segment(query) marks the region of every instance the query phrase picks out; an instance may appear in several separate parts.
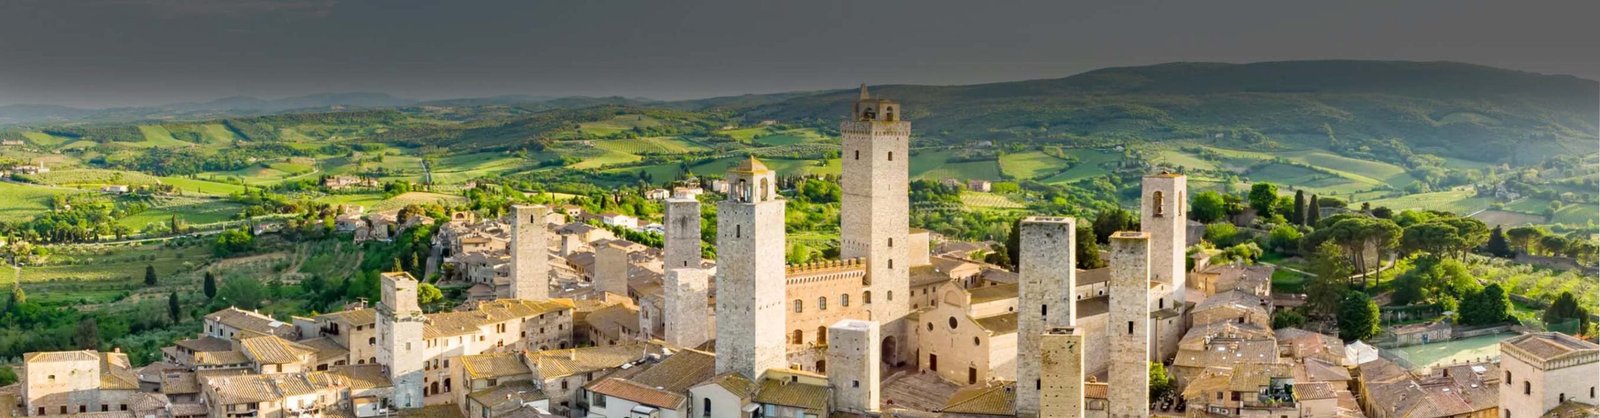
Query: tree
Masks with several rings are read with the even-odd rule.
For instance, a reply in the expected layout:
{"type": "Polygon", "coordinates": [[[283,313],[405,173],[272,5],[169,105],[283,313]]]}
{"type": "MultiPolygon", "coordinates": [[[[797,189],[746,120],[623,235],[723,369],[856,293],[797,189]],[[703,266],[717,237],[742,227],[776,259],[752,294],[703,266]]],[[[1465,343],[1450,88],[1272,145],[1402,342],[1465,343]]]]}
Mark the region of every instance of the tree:
{"type": "Polygon", "coordinates": [[[1292,309],[1280,309],[1273,312],[1272,323],[1272,327],[1276,329],[1296,327],[1301,327],[1307,322],[1307,318],[1296,310],[1292,309]]]}
{"type": "Polygon", "coordinates": [[[1481,325],[1498,323],[1510,320],[1511,303],[1508,295],[1496,282],[1484,287],[1481,291],[1467,297],[1461,304],[1460,322],[1465,325],[1481,325]]]}
{"type": "Polygon", "coordinates": [[[1538,246],[1546,255],[1557,256],[1565,253],[1565,250],[1568,244],[1568,240],[1562,236],[1556,235],[1547,235],[1540,238],[1538,242],[1538,246]]]}
{"type": "Polygon", "coordinates": [[[1558,324],[1575,319],[1579,321],[1579,330],[1587,330],[1590,320],[1590,316],[1587,309],[1583,308],[1570,291],[1564,291],[1542,314],[1540,319],[1547,324],[1558,324]]]}
{"type": "Polygon", "coordinates": [[[1076,231],[1076,264],[1078,269],[1093,269],[1105,267],[1106,263],[1100,256],[1099,244],[1096,242],[1094,233],[1092,227],[1089,225],[1078,224],[1076,231]]]}
{"type": "Polygon", "coordinates": [[[94,317],[90,315],[85,315],[79,320],[77,329],[73,339],[75,346],[80,349],[91,350],[99,349],[100,339],[98,324],[94,317]]]}
{"type": "Polygon", "coordinates": [[[443,300],[444,296],[441,290],[435,286],[429,283],[420,283],[418,290],[418,301],[419,305],[426,306],[434,303],[443,300]]]}
{"type": "Polygon", "coordinates": [[[155,270],[153,265],[148,265],[145,271],[144,282],[147,286],[153,286],[157,284],[157,278],[155,270]]]}
{"type": "Polygon", "coordinates": [[[1316,225],[1321,218],[1320,211],[1319,199],[1317,195],[1313,194],[1309,199],[1305,215],[1304,214],[1305,221],[1305,225],[1316,225]]]}
{"type": "Polygon", "coordinates": [[[245,229],[230,229],[219,234],[214,247],[214,252],[220,256],[226,256],[250,250],[254,242],[254,238],[245,229]]]}
{"type": "Polygon", "coordinates": [[[1334,315],[1341,299],[1347,290],[1347,281],[1352,272],[1349,262],[1341,247],[1331,242],[1325,242],[1313,251],[1309,268],[1313,276],[1308,279],[1303,289],[1306,294],[1306,307],[1308,314],[1314,317],[1328,317],[1334,315]]]}
{"type": "Polygon", "coordinates": [[[1346,341],[1352,341],[1364,339],[1376,335],[1379,331],[1379,308],[1371,297],[1361,292],[1351,291],[1346,294],[1341,302],[1338,317],[1339,337],[1346,341]]]}
{"type": "Polygon", "coordinates": [[[175,291],[169,294],[168,305],[169,314],[174,324],[180,322],[181,314],[181,307],[179,297],[175,291]]]}
{"type": "Polygon", "coordinates": [[[1491,232],[1488,240],[1485,246],[1485,252],[1493,256],[1505,258],[1511,258],[1516,255],[1511,248],[1500,225],[1496,225],[1491,232]]]}
{"type": "Polygon", "coordinates": [[[218,292],[216,303],[222,306],[231,306],[249,310],[258,308],[267,295],[266,287],[258,281],[247,277],[239,277],[224,281],[218,292]]]}
{"type": "Polygon", "coordinates": [[[1268,248],[1275,252],[1285,254],[1294,254],[1298,253],[1303,235],[1297,227],[1290,225],[1278,225],[1271,230],[1268,235],[1267,242],[1268,248]]]}
{"type": "Polygon", "coordinates": [[[1305,225],[1306,202],[1305,198],[1304,189],[1300,190],[1296,190],[1292,212],[1289,218],[1290,223],[1298,225],[1305,225]]]}
{"type": "Polygon", "coordinates": [[[1132,213],[1121,208],[1113,208],[1098,213],[1092,224],[1096,242],[1105,243],[1109,243],[1109,237],[1117,231],[1136,230],[1139,222],[1132,213]]]}
{"type": "Polygon", "coordinates": [[[217,286],[214,274],[210,271],[206,271],[204,274],[203,287],[203,291],[208,299],[214,299],[217,293],[217,286]]]}
{"type": "Polygon", "coordinates": [[[1013,221],[1011,227],[1005,246],[1006,254],[1005,258],[1006,264],[1000,264],[1011,266],[1013,271],[1020,271],[1020,261],[1019,257],[1020,253],[1020,228],[1021,220],[1020,218],[1013,221]]]}
{"type": "Polygon", "coordinates": [[[1148,371],[1149,392],[1150,400],[1154,401],[1169,395],[1172,389],[1172,379],[1168,374],[1163,364],[1159,362],[1149,362],[1148,371]]]}
{"type": "Polygon", "coordinates": [[[1539,239],[1546,235],[1545,231],[1536,227],[1515,227],[1506,231],[1506,237],[1510,243],[1524,253],[1530,253],[1531,248],[1538,243],[1539,239]]]}
{"type": "Polygon", "coordinates": [[[1191,218],[1196,221],[1204,224],[1208,224],[1222,220],[1227,214],[1227,203],[1223,195],[1214,191],[1207,190],[1194,195],[1191,204],[1191,218]]]}
{"type": "Polygon", "coordinates": [[[1276,184],[1262,182],[1253,184],[1247,198],[1251,207],[1257,211],[1257,217],[1268,218],[1275,214],[1274,209],[1274,205],[1278,199],[1278,190],[1276,184]]]}

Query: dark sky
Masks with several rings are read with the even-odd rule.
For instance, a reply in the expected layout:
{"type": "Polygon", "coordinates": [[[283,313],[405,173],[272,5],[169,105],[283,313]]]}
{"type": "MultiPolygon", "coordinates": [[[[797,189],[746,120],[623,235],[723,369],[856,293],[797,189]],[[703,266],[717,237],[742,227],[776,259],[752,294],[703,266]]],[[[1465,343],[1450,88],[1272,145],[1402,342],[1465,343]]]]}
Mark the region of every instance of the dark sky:
{"type": "Polygon", "coordinates": [[[420,99],[518,94],[547,95],[617,95],[672,99],[751,93],[850,87],[859,82],[945,84],[1059,77],[1103,67],[1182,61],[1243,62],[1324,58],[1450,60],[1600,79],[1600,2],[1589,0],[1523,2],[1462,0],[1188,1],[797,0],[791,1],[743,0],[692,2],[660,0],[4,0],[0,2],[0,104],[41,103],[94,107],[155,104],[242,95],[272,98],[323,92],[373,91],[420,99]]]}

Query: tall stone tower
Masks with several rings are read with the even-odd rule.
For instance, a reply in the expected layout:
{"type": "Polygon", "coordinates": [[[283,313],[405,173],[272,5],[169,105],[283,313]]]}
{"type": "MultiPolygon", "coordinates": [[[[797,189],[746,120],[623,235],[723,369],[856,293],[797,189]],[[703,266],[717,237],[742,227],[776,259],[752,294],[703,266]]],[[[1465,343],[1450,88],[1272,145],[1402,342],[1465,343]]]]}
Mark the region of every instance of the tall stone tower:
{"type": "Polygon", "coordinates": [[[1110,279],[1108,284],[1109,310],[1106,332],[1111,342],[1108,386],[1114,389],[1109,392],[1109,418],[1149,417],[1148,401],[1149,397],[1148,366],[1150,355],[1150,235],[1144,232],[1120,231],[1111,235],[1110,279]]]}
{"type": "Polygon", "coordinates": [[[545,220],[548,210],[546,206],[540,205],[512,205],[511,274],[510,297],[515,299],[544,300],[549,298],[548,242],[546,236],[545,220]]]}
{"type": "Polygon", "coordinates": [[[595,257],[595,270],[593,274],[595,290],[627,296],[630,265],[628,249],[623,245],[616,242],[610,242],[596,248],[595,257]]]}
{"type": "MultiPolygon", "coordinates": [[[[841,259],[863,257],[868,261],[866,286],[872,294],[868,318],[886,326],[895,325],[909,312],[910,301],[909,272],[910,263],[908,235],[909,188],[908,175],[910,123],[901,119],[902,111],[896,102],[884,99],[871,99],[864,84],[849,121],[841,123],[842,144],[841,259]]],[[[900,358],[899,353],[882,353],[891,360],[900,358]]],[[[894,332],[885,332],[885,338],[893,338],[894,332]]],[[[902,339],[900,346],[910,347],[902,339]]]]}
{"type": "Polygon", "coordinates": [[[705,270],[698,268],[669,268],[664,277],[664,340],[675,346],[691,348],[698,347],[710,338],[709,332],[708,283],[705,270]]]}
{"type": "Polygon", "coordinates": [[[1072,328],[1055,328],[1046,332],[1041,338],[1041,356],[1039,373],[1043,375],[1039,395],[1039,411],[1037,416],[1046,417],[1084,417],[1084,370],[1083,366],[1084,336],[1072,328]]]}
{"type": "Polygon", "coordinates": [[[727,199],[718,204],[718,247],[716,330],[716,372],[737,371],[750,380],[758,379],[767,369],[786,368],[785,314],[784,310],[786,233],[784,224],[785,202],[778,197],[775,173],[752,156],[728,172],[729,191],[727,199]]]}
{"type": "Polygon", "coordinates": [[[405,272],[382,273],[381,280],[382,291],[381,302],[377,309],[379,342],[377,356],[379,363],[385,366],[394,388],[391,406],[402,409],[421,408],[424,402],[423,385],[424,342],[423,331],[426,320],[418,305],[418,281],[405,272]]]}
{"type": "Polygon", "coordinates": [[[880,376],[881,348],[878,342],[880,334],[879,324],[873,321],[845,319],[830,326],[827,331],[829,345],[827,350],[828,380],[833,389],[833,403],[837,411],[867,415],[878,411],[880,403],[880,376]]]}
{"type": "Polygon", "coordinates": [[[1040,380],[1041,338],[1047,330],[1059,328],[1070,329],[1075,326],[1076,306],[1075,287],[1076,223],[1073,218],[1032,216],[1022,219],[1020,229],[1018,324],[1017,413],[1021,416],[1040,416],[1040,380]]]}
{"type": "Polygon", "coordinates": [[[664,256],[663,262],[666,269],[685,268],[701,268],[701,223],[700,202],[693,197],[683,196],[675,196],[665,201],[664,216],[665,227],[663,248],[664,256]]]}
{"type": "Polygon", "coordinates": [[[1187,184],[1185,175],[1166,172],[1145,176],[1141,183],[1141,230],[1149,235],[1151,248],[1150,263],[1152,280],[1169,285],[1171,295],[1166,304],[1176,307],[1182,306],[1185,301],[1186,263],[1185,249],[1187,238],[1187,184]]]}

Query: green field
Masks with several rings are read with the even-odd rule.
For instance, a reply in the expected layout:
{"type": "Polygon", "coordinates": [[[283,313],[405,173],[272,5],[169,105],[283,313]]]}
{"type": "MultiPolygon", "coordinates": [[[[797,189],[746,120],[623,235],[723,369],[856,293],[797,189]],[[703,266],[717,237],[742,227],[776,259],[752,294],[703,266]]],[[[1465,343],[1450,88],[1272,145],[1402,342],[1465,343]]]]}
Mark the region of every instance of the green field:
{"type": "Polygon", "coordinates": [[[189,194],[228,195],[243,191],[245,187],[240,185],[192,178],[172,176],[164,176],[159,178],[160,182],[164,184],[168,184],[178,188],[182,193],[189,194]]]}
{"type": "Polygon", "coordinates": [[[596,147],[610,151],[632,154],[648,153],[665,154],[678,154],[706,150],[703,146],[677,138],[663,137],[644,137],[642,138],[631,138],[608,140],[598,140],[594,142],[596,147]]]}
{"type": "Polygon", "coordinates": [[[1600,213],[1593,204],[1573,204],[1565,206],[1556,212],[1554,217],[1553,222],[1580,226],[1600,222],[1600,213]]]}
{"type": "Polygon", "coordinates": [[[772,132],[753,138],[753,142],[758,145],[765,146],[777,146],[829,141],[832,140],[810,129],[792,129],[782,131],[772,132]]]}
{"type": "Polygon", "coordinates": [[[992,160],[988,160],[957,162],[947,162],[957,151],[945,150],[925,152],[914,152],[909,165],[910,177],[914,179],[941,180],[946,178],[967,179],[1002,180],[998,162],[992,160]]]}
{"type": "Polygon", "coordinates": [[[411,204],[430,204],[442,201],[454,204],[459,204],[465,202],[465,198],[461,196],[428,192],[409,192],[385,199],[381,193],[361,193],[328,195],[315,200],[329,204],[359,205],[370,211],[378,211],[397,210],[411,204]]]}
{"type": "Polygon", "coordinates": [[[606,136],[614,134],[637,127],[653,127],[661,125],[661,122],[649,116],[639,115],[621,115],[603,121],[583,123],[579,124],[579,128],[584,134],[602,136],[606,136]]]}
{"type": "Polygon", "coordinates": [[[147,209],[136,214],[119,219],[118,223],[131,228],[137,231],[151,223],[165,223],[175,216],[191,225],[202,225],[231,220],[239,213],[243,205],[230,201],[216,199],[187,197],[189,198],[168,198],[160,205],[147,209]]]}
{"type": "Polygon", "coordinates": [[[61,189],[29,184],[8,182],[0,182],[0,192],[5,198],[0,200],[0,221],[21,221],[30,219],[39,214],[47,212],[50,208],[50,200],[57,195],[79,193],[78,191],[69,189],[61,189]]]}
{"type": "Polygon", "coordinates": [[[138,128],[144,137],[144,141],[138,142],[124,143],[128,145],[141,148],[166,147],[185,147],[195,145],[192,143],[183,141],[176,139],[168,129],[159,125],[140,125],[138,128]]]}
{"type": "MultiPolygon", "coordinates": [[[[1461,214],[1470,214],[1488,208],[1494,199],[1486,197],[1476,197],[1474,192],[1470,190],[1451,190],[1447,191],[1424,193],[1370,201],[1371,205],[1375,207],[1388,207],[1397,211],[1411,209],[1436,210],[1446,210],[1461,214]]],[[[1352,202],[1354,206],[1358,206],[1360,202],[1352,202]]]]}
{"type": "Polygon", "coordinates": [[[1032,179],[1052,175],[1068,166],[1067,162],[1058,158],[1048,155],[1041,151],[1031,151],[1019,153],[1008,153],[1001,155],[999,162],[1001,170],[1006,176],[1016,179],[1032,179]]]}
{"type": "Polygon", "coordinates": [[[37,146],[51,148],[59,146],[74,140],[72,138],[53,136],[46,133],[29,131],[21,134],[31,143],[37,146]]]}
{"type": "Polygon", "coordinates": [[[1040,180],[1046,183],[1069,183],[1104,174],[1111,170],[1110,166],[1121,159],[1121,154],[1113,150],[1083,149],[1067,150],[1067,153],[1078,159],[1078,163],[1063,171],[1053,176],[1040,180]]]}
{"type": "Polygon", "coordinates": [[[960,196],[962,203],[969,208],[974,209],[997,209],[1001,210],[1018,209],[1023,209],[1024,205],[1018,203],[998,194],[963,190],[960,196]]]}
{"type": "Polygon", "coordinates": [[[132,186],[156,184],[159,179],[150,175],[134,171],[99,169],[67,169],[65,170],[55,170],[30,176],[43,184],[90,189],[97,189],[101,186],[108,185],[127,185],[132,186]]]}

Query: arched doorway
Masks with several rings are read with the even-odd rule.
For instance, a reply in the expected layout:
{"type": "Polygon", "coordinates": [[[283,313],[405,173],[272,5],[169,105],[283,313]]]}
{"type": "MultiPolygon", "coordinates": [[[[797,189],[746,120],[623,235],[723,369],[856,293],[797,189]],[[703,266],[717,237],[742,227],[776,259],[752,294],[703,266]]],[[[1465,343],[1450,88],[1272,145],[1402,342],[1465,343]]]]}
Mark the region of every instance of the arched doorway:
{"type": "Polygon", "coordinates": [[[881,358],[883,362],[891,367],[897,366],[899,364],[897,342],[894,336],[888,336],[883,339],[880,347],[881,349],[881,358]]]}

